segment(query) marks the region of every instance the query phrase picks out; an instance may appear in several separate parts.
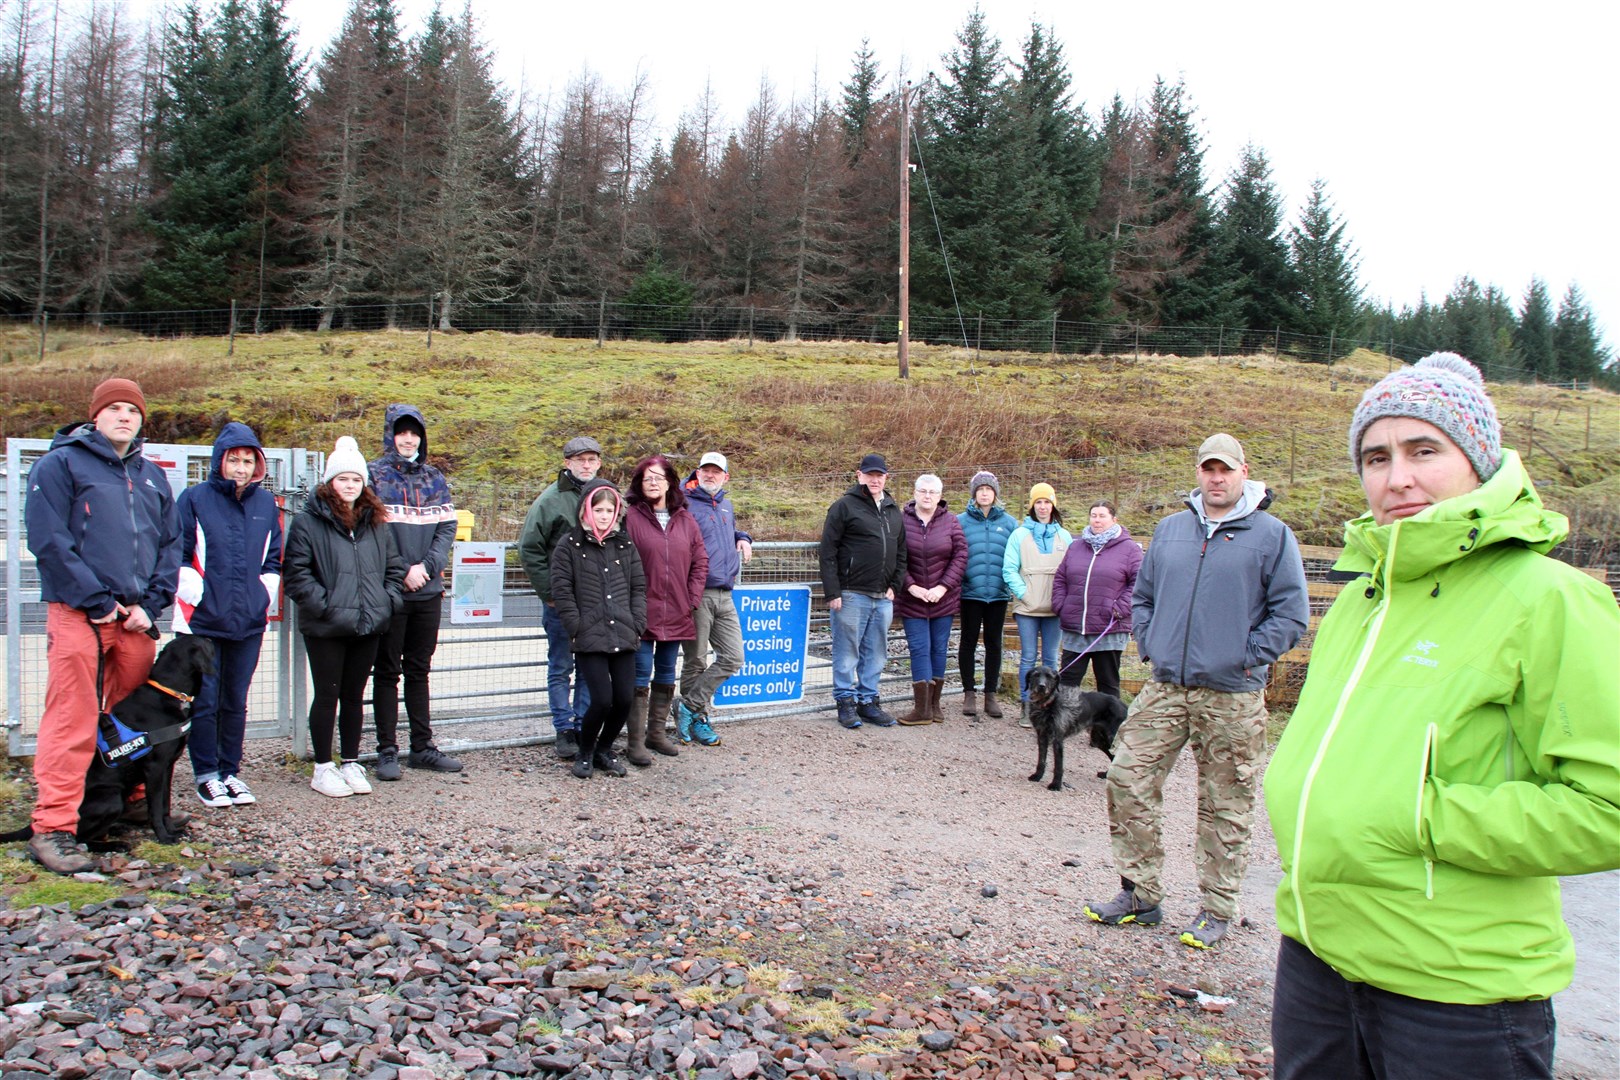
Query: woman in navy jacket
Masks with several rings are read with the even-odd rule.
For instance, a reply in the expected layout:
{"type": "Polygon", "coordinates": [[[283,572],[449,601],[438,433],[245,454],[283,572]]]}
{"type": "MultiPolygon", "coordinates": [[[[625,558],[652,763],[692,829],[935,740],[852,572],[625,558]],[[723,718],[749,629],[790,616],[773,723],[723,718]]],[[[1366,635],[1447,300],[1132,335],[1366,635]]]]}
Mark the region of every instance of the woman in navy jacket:
{"type": "Polygon", "coordinates": [[[188,746],[200,800],[209,807],[254,803],[255,797],[239,776],[245,733],[248,691],[258,662],[269,608],[279,590],[282,553],[281,515],[273,495],[262,487],[268,468],[259,440],[245,423],[227,422],[214,443],[208,479],[182,492],[177,503],[182,560],[173,618],[173,631],[206,637],[215,644],[216,670],[204,680],[192,706],[192,726],[188,746]]]}

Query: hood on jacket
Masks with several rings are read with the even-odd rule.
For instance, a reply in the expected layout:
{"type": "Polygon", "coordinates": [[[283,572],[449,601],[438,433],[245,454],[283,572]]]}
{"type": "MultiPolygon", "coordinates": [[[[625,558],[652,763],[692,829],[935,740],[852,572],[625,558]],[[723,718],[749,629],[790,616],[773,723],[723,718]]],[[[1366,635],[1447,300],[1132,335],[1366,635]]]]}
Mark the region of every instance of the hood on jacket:
{"type": "Polygon", "coordinates": [[[582,486],[577,522],[582,528],[587,536],[599,543],[605,542],[606,538],[622,528],[626,507],[625,502],[618,488],[612,482],[598,478],[594,478],[582,486]],[[591,517],[591,504],[596,491],[605,489],[611,492],[614,498],[616,510],[614,523],[607,533],[598,535],[591,517]]]}
{"type": "Polygon", "coordinates": [[[386,406],[382,437],[382,448],[384,455],[395,455],[406,461],[413,460],[398,454],[394,441],[395,431],[400,420],[407,418],[413,419],[422,429],[422,439],[414,460],[420,464],[427,461],[428,447],[427,426],[421,412],[413,406],[407,404],[395,403],[386,406]]]}
{"type": "Polygon", "coordinates": [[[1275,499],[1275,493],[1259,481],[1247,478],[1244,483],[1242,496],[1229,514],[1214,522],[1206,516],[1203,507],[1203,492],[1198,489],[1193,490],[1184,502],[1201,519],[1208,533],[1212,526],[1229,524],[1269,507],[1275,499]]]}
{"type": "Polygon", "coordinates": [[[712,495],[704,489],[698,481],[697,471],[693,470],[681,484],[687,498],[700,498],[706,502],[717,504],[727,497],[727,490],[724,486],[717,492],[712,495]]]}
{"type": "Polygon", "coordinates": [[[260,441],[249,426],[239,422],[232,421],[225,424],[213,445],[208,476],[210,480],[220,480],[234,488],[234,483],[224,479],[222,472],[223,457],[228,450],[246,447],[254,451],[257,463],[249,484],[261,483],[267,475],[267,462],[260,441]]]}
{"type": "MultiPolygon", "coordinates": [[[[120,463],[122,460],[109,440],[97,430],[93,422],[77,421],[59,429],[53,437],[49,450],[55,450],[64,446],[79,446],[113,463],[120,463]]],[[[130,445],[127,457],[140,453],[144,445],[144,436],[137,435],[130,445]]]]}
{"type": "Polygon", "coordinates": [[[1011,514],[999,503],[993,504],[987,513],[975,502],[970,502],[967,507],[962,513],[981,520],[992,521],[999,517],[1012,518],[1011,514]]]}
{"type": "Polygon", "coordinates": [[[1504,449],[1502,462],[1492,478],[1471,491],[1434,504],[1413,517],[1378,526],[1370,512],[1346,524],[1345,550],[1335,567],[1335,571],[1370,572],[1376,577],[1386,572],[1386,561],[1395,554],[1395,579],[1406,580],[1431,574],[1475,551],[1497,544],[1518,544],[1545,555],[1569,535],[1568,517],[1545,508],[1516,450],[1504,449]]]}

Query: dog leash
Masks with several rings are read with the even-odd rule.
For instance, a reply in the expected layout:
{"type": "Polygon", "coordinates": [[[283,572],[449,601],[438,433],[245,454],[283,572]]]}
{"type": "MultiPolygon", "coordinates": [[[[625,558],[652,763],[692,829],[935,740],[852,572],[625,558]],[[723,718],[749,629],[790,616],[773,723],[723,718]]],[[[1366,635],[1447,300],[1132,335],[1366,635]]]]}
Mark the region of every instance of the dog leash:
{"type": "Polygon", "coordinates": [[[1103,631],[1096,636],[1093,641],[1082,650],[1071,660],[1058,669],[1059,676],[1085,656],[1105,637],[1106,637],[1116,624],[1117,618],[1111,614],[1109,622],[1103,631]]]}

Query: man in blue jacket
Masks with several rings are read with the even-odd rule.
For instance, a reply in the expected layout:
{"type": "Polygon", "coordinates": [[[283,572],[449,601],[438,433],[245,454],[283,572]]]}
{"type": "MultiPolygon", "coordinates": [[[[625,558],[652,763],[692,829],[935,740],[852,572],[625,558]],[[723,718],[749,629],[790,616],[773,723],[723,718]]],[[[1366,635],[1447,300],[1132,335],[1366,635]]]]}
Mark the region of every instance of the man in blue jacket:
{"type": "Polygon", "coordinates": [[[403,675],[405,704],[410,731],[410,751],[405,762],[412,768],[441,772],[460,772],[463,763],[435,747],[431,721],[430,671],[441,624],[444,576],[457,526],[457,515],[444,473],[427,462],[427,439],[423,415],[411,405],[389,404],[385,411],[381,457],[369,463],[370,482],[387,509],[390,529],[406,569],[403,608],[394,615],[379,644],[373,672],[373,706],[378,742],[377,777],[390,782],[401,778],[397,737],[400,680],[403,675]]]}
{"type": "Polygon", "coordinates": [[[722,453],[711,451],[703,455],[697,469],[684,485],[688,508],[700,525],[708,558],[708,574],[701,604],[695,614],[696,638],[685,643],[680,696],[675,705],[678,738],[684,743],[696,741],[708,747],[720,743],[707,715],[715,691],[727,678],[741,670],[745,659],[740,623],[731,593],[743,564],[752,559],[751,537],[736,527],[734,509],[724,489],[729,476],[728,460],[722,453]],[[707,663],[711,645],[716,656],[713,665],[707,663]]]}
{"type": "Polygon", "coordinates": [[[1250,477],[1242,446],[1232,435],[1215,434],[1202,443],[1195,460],[1199,489],[1187,498],[1187,509],[1160,521],[1140,569],[1132,599],[1133,632],[1141,659],[1152,666],[1152,679],[1135,698],[1115,741],[1115,757],[1107,778],[1111,844],[1123,890],[1110,902],[1085,904],[1084,915],[1105,925],[1156,924],[1162,920],[1162,789],[1182,747],[1190,743],[1199,771],[1197,865],[1203,907],[1179,937],[1186,945],[1208,949],[1223,937],[1235,916],[1251,830],[1267,721],[1264,693],[1270,665],[1299,641],[1310,619],[1307,590],[1298,544],[1288,527],[1265,511],[1272,493],[1250,477]]]}
{"type": "Polygon", "coordinates": [[[92,861],[78,848],[75,835],[86,773],[94,752],[100,704],[97,698],[98,656],[104,669],[102,700],[118,702],[147,678],[155,655],[155,622],[173,598],[181,558],[174,496],[163,469],[143,457],[141,433],[146,405],[140,386],[131,380],[113,377],[96,386],[89,408],[90,423],[71,423],[56,434],[50,451],[30,469],[25,514],[28,547],[36,558],[47,615],[47,685],[34,762],[37,791],[29,849],[34,858],[53,872],[68,874],[89,870],[92,861]]]}

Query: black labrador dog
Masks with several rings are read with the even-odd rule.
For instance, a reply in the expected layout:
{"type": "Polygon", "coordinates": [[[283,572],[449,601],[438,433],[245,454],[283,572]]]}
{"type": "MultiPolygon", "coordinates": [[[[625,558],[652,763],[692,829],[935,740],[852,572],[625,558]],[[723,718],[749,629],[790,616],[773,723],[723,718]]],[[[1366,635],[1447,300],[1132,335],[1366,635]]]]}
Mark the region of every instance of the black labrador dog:
{"type": "Polygon", "coordinates": [[[1113,740],[1126,717],[1127,709],[1123,702],[1109,695],[1062,684],[1057,671],[1045,664],[1030,670],[1027,680],[1029,695],[1029,717],[1038,739],[1038,761],[1036,771],[1027,779],[1037,782],[1044,778],[1049,747],[1053,757],[1053,778],[1048,787],[1054,791],[1061,790],[1063,783],[1065,739],[1082,731],[1088,731],[1090,745],[1105,752],[1111,760],[1113,740]]]}
{"type": "MultiPolygon", "coordinates": [[[[98,851],[121,847],[101,843],[122,818],[129,798],[138,786],[145,784],[148,816],[156,840],[165,844],[177,842],[181,831],[171,817],[172,770],[185,749],[188,737],[181,731],[177,736],[147,745],[145,754],[119,753],[119,745],[95,752],[87,772],[83,799],[79,808],[78,839],[98,851]],[[116,766],[105,760],[115,755],[116,766]]],[[[132,734],[172,732],[189,727],[190,703],[200,689],[204,676],[214,670],[215,650],[212,641],[192,634],[177,635],[156,657],[147,681],[111,708],[110,713],[132,734]]],[[[28,839],[33,833],[26,827],[4,836],[6,840],[28,839]]],[[[127,745],[125,751],[138,751],[140,745],[127,745]]]]}

